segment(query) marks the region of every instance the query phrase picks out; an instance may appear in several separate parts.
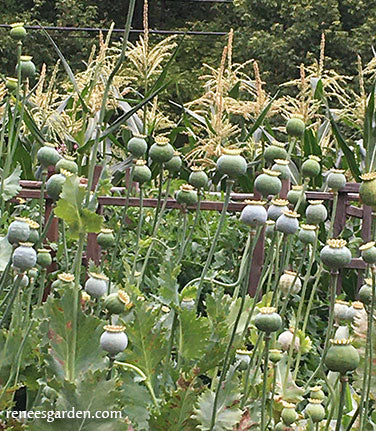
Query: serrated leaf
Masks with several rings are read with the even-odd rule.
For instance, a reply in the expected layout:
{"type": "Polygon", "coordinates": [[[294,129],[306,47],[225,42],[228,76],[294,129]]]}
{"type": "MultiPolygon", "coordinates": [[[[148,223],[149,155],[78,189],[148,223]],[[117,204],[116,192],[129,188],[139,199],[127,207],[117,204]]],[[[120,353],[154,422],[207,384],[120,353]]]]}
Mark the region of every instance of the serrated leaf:
{"type": "MultiPolygon", "coordinates": [[[[64,292],[61,298],[54,298],[50,296],[43,307],[43,311],[45,316],[48,321],[48,330],[51,360],[50,366],[55,373],[66,376],[68,371],[68,363],[71,353],[72,339],[73,333],[72,328],[74,304],[73,302],[74,296],[73,288],[65,288],[64,292]]],[[[78,325],[77,342],[75,360],[75,371],[77,376],[85,372],[89,369],[97,370],[99,368],[104,367],[104,353],[100,347],[99,339],[103,331],[101,321],[95,316],[86,316],[79,306],[77,319],[78,325]]]]}
{"type": "Polygon", "coordinates": [[[164,303],[168,305],[168,304],[173,303],[178,306],[179,300],[178,290],[179,286],[177,280],[178,274],[179,276],[181,266],[175,264],[174,255],[172,250],[168,249],[165,255],[165,259],[163,261],[159,266],[158,280],[160,287],[159,294],[164,303]]]}
{"type": "Polygon", "coordinates": [[[3,190],[2,197],[6,202],[16,196],[21,189],[20,183],[20,179],[21,173],[22,172],[21,167],[19,163],[17,163],[16,167],[10,176],[7,177],[4,181],[4,186],[3,190]]]}
{"type": "Polygon", "coordinates": [[[230,369],[228,376],[219,394],[216,409],[216,415],[213,428],[211,425],[211,419],[214,406],[215,392],[209,389],[206,390],[199,398],[197,407],[195,409],[195,413],[193,417],[201,424],[197,427],[202,431],[220,431],[233,430],[234,426],[238,424],[242,417],[242,411],[237,406],[241,396],[238,390],[238,386],[237,382],[232,380],[234,374],[234,369],[230,369]]]}

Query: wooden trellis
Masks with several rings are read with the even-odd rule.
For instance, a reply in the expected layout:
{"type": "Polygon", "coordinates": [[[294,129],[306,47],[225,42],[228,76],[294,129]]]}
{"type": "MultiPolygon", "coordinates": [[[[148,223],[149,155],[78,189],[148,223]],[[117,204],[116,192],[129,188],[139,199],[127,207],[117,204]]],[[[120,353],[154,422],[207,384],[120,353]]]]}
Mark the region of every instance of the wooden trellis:
{"type": "MultiPolygon", "coordinates": [[[[353,217],[362,219],[361,235],[364,242],[371,241],[372,216],[373,218],[372,208],[368,206],[358,206],[351,204],[359,201],[359,183],[347,183],[343,190],[338,192],[338,201],[334,225],[334,237],[339,236],[344,228],[348,217],[353,217]]],[[[264,261],[264,237],[262,233],[256,246],[253,258],[249,287],[249,294],[254,296],[264,261]]],[[[256,194],[233,193],[228,208],[228,212],[240,212],[246,204],[245,200],[259,198],[256,194]]],[[[23,198],[39,199],[41,183],[37,181],[21,181],[22,189],[18,196],[23,198]]],[[[124,206],[127,198],[116,196],[99,196],[97,213],[102,213],[104,206],[124,206]]],[[[89,234],[87,243],[86,258],[98,263],[100,258],[100,248],[97,243],[95,234],[89,234]]],[[[358,270],[358,289],[363,282],[366,265],[360,257],[354,257],[346,268],[358,270]]],[[[333,193],[307,191],[306,195],[308,200],[316,200],[333,201],[333,193]]],[[[203,200],[201,204],[201,211],[221,211],[223,207],[223,202],[217,201],[203,200]]],[[[58,237],[58,229],[57,220],[54,220],[48,233],[48,240],[57,241],[58,237]]],[[[143,206],[147,208],[156,208],[159,200],[152,198],[143,198],[143,206]]],[[[169,198],[166,205],[166,209],[184,209],[175,199],[169,198]]],[[[52,200],[45,195],[46,203],[45,213],[47,218],[52,208],[52,200]]],[[[130,197],[128,203],[129,207],[136,207],[140,205],[140,198],[130,197]]],[[[284,180],[281,197],[285,197],[290,187],[288,182],[284,180]]],[[[126,189],[122,187],[116,187],[111,190],[119,194],[125,194],[126,189]]],[[[99,172],[95,172],[94,185],[98,181],[99,172]]],[[[192,210],[196,207],[187,207],[192,210]]]]}

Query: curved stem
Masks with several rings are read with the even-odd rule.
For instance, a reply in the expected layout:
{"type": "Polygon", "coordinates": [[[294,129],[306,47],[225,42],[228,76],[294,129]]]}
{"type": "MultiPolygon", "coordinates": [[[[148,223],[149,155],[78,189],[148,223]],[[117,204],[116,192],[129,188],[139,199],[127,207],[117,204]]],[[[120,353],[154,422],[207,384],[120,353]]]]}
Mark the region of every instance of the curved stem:
{"type": "Polygon", "coordinates": [[[228,179],[226,186],[226,193],[224,202],[221,214],[213,240],[203,269],[201,275],[197,290],[195,304],[196,310],[200,299],[204,281],[210,265],[212,261],[217,243],[219,238],[220,233],[224,224],[227,210],[230,201],[231,193],[232,188],[235,181],[228,179]]]}
{"type": "Polygon", "coordinates": [[[327,238],[332,238],[334,226],[335,219],[336,215],[338,200],[338,191],[334,191],[333,194],[333,202],[331,218],[327,238]]]}
{"type": "Polygon", "coordinates": [[[6,285],[6,281],[8,277],[9,271],[11,267],[12,263],[12,256],[14,248],[13,246],[12,253],[4,270],[1,277],[0,282],[0,295],[2,294],[5,286],[6,285]]]}
{"type": "Polygon", "coordinates": [[[244,407],[247,399],[246,395],[248,387],[249,378],[251,369],[253,368],[254,358],[255,360],[257,350],[260,343],[263,338],[264,334],[260,332],[258,335],[256,342],[254,346],[250,360],[248,364],[245,376],[243,391],[243,395],[242,400],[240,405],[242,410],[244,407]]]}
{"type": "Polygon", "coordinates": [[[45,225],[37,243],[35,247],[37,249],[42,245],[45,238],[52,223],[54,216],[54,208],[52,207],[47,221],[45,225]]]}
{"type": "Polygon", "coordinates": [[[2,328],[11,311],[14,302],[17,296],[19,289],[23,276],[23,274],[19,274],[17,277],[15,282],[12,288],[9,292],[8,294],[3,301],[1,305],[1,306],[4,304],[8,297],[10,297],[10,300],[0,322],[0,328],[2,328]]]}
{"type": "Polygon", "coordinates": [[[266,402],[266,393],[267,383],[268,371],[269,349],[270,335],[268,332],[265,336],[264,358],[264,368],[263,381],[262,390],[261,411],[261,425],[260,430],[263,431],[265,430],[265,424],[266,402]]]}
{"type": "Polygon", "coordinates": [[[45,285],[46,273],[47,271],[44,267],[41,272],[41,278],[39,287],[38,292],[37,302],[37,306],[40,306],[42,302],[45,285]]]}
{"type": "Polygon", "coordinates": [[[152,228],[152,232],[154,232],[158,219],[159,212],[162,199],[163,181],[163,164],[161,164],[160,169],[159,176],[158,193],[158,197],[156,210],[154,215],[154,219],[152,228]]]}

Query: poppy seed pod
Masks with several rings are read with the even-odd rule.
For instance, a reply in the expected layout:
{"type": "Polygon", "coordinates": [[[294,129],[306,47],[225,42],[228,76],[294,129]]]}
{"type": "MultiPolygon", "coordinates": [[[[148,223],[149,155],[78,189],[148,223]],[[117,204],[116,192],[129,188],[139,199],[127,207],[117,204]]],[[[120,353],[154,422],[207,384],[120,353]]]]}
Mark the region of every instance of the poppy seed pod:
{"type": "Polygon", "coordinates": [[[141,185],[145,183],[146,182],[150,181],[152,174],[150,168],[146,165],[146,161],[141,159],[137,159],[135,163],[133,170],[133,181],[137,182],[141,185]]]}
{"type": "Polygon", "coordinates": [[[276,224],[276,230],[284,233],[285,234],[293,234],[297,232],[299,228],[299,224],[298,220],[299,214],[293,211],[288,210],[290,211],[284,211],[282,215],[277,219],[276,224]]]}
{"type": "Polygon", "coordinates": [[[208,182],[208,177],[204,170],[203,171],[201,167],[193,166],[191,168],[192,171],[188,179],[188,183],[197,189],[204,188],[207,186],[208,182]]]}
{"type": "Polygon", "coordinates": [[[33,244],[29,243],[19,243],[19,246],[15,250],[13,254],[12,259],[13,266],[20,270],[22,273],[34,267],[37,260],[37,256],[36,252],[32,247],[33,244]]]}
{"type": "Polygon", "coordinates": [[[62,158],[56,149],[55,145],[48,143],[47,143],[37,151],[37,159],[40,164],[45,168],[49,167],[50,166],[55,166],[60,159],[62,158]]]}
{"type": "Polygon", "coordinates": [[[134,304],[130,300],[129,295],[125,291],[120,289],[118,292],[114,292],[107,296],[104,302],[104,306],[110,314],[120,314],[124,313],[132,308],[134,304]]]}
{"type": "Polygon", "coordinates": [[[148,147],[147,144],[146,139],[145,141],[146,136],[142,135],[135,135],[128,141],[127,146],[127,150],[131,153],[133,157],[138,158],[142,157],[146,152],[148,147]]]}
{"type": "Polygon", "coordinates": [[[104,249],[108,249],[112,247],[113,246],[115,242],[115,238],[112,229],[109,229],[103,228],[97,237],[97,241],[99,246],[104,249]]]}
{"type": "Polygon", "coordinates": [[[128,344],[128,338],[124,331],[125,327],[124,326],[106,325],[104,328],[105,332],[101,335],[100,340],[100,344],[103,350],[107,351],[111,356],[114,356],[121,352],[125,350],[128,344]]]}
{"type": "Polygon", "coordinates": [[[348,303],[344,301],[340,300],[336,300],[335,302],[334,309],[334,317],[337,322],[343,320],[347,320],[348,314],[348,303]]]}
{"type": "Polygon", "coordinates": [[[271,169],[274,171],[281,173],[279,178],[282,180],[286,180],[291,178],[291,172],[289,166],[290,161],[283,159],[275,159],[275,162],[271,169]]]}
{"type": "Polygon", "coordinates": [[[78,166],[76,162],[75,161],[75,157],[67,155],[66,155],[60,159],[56,164],[55,169],[58,174],[63,169],[68,171],[74,174],[78,174],[78,166]]]}
{"type": "Polygon", "coordinates": [[[314,424],[322,421],[325,417],[325,410],[323,406],[322,405],[322,400],[316,399],[309,399],[309,403],[306,408],[305,411],[305,415],[307,419],[310,418],[314,424]]]}
{"type": "MultiPolygon", "coordinates": [[[[21,69],[21,73],[22,79],[31,78],[35,76],[36,70],[35,64],[30,60],[32,60],[32,56],[24,55],[20,57],[20,60],[19,64],[21,69]]],[[[16,72],[18,73],[18,65],[16,68],[16,72]]]]}
{"type": "Polygon", "coordinates": [[[322,401],[326,398],[321,386],[315,386],[311,388],[310,389],[310,399],[316,399],[322,401]]]}
{"type": "Polygon", "coordinates": [[[351,262],[351,254],[350,250],[346,246],[347,242],[342,239],[329,239],[326,246],[322,249],[320,253],[320,257],[324,265],[331,269],[336,269],[343,268],[351,262]]]}
{"type": "Polygon", "coordinates": [[[7,89],[11,92],[15,91],[17,89],[18,85],[18,80],[17,78],[7,77],[5,83],[7,89]]]}
{"type": "MultiPolygon", "coordinates": [[[[293,339],[294,328],[289,328],[291,329],[282,332],[279,336],[277,340],[278,343],[283,351],[289,351],[290,347],[292,343],[293,339]]],[[[296,336],[294,342],[294,351],[298,351],[300,347],[300,340],[298,336],[296,336]]]]}
{"type": "Polygon", "coordinates": [[[286,127],[286,131],[288,135],[294,137],[301,138],[304,133],[305,129],[305,124],[301,115],[290,118],[287,122],[286,127]]]}
{"type": "Polygon", "coordinates": [[[11,28],[10,33],[11,38],[18,41],[21,40],[22,40],[26,37],[27,33],[26,28],[25,30],[24,23],[19,22],[21,23],[15,23],[11,24],[11,28]]]}
{"type": "Polygon", "coordinates": [[[332,169],[329,174],[327,178],[327,183],[328,187],[334,191],[338,191],[344,188],[346,184],[346,178],[344,174],[345,171],[343,170],[336,169],[332,169]]]}
{"type": "Polygon", "coordinates": [[[358,367],[360,360],[359,354],[355,347],[351,345],[352,339],[342,339],[340,340],[331,340],[331,345],[328,350],[327,354],[324,361],[326,366],[330,371],[337,372],[341,373],[342,375],[350,371],[354,370],[358,367]]]}
{"type": "Polygon", "coordinates": [[[174,174],[178,173],[181,168],[182,164],[182,160],[180,156],[180,152],[176,151],[175,151],[173,156],[170,160],[165,163],[164,167],[168,170],[170,174],[174,174]]]}
{"type": "Polygon", "coordinates": [[[195,309],[195,302],[194,298],[193,298],[186,297],[181,300],[181,304],[180,305],[182,309],[188,310],[190,311],[195,309]]]}
{"type": "Polygon", "coordinates": [[[293,294],[295,294],[299,292],[302,286],[302,283],[296,272],[285,270],[284,274],[282,274],[280,278],[278,283],[278,287],[284,295],[293,294]]]}
{"type": "Polygon", "coordinates": [[[155,143],[150,147],[149,154],[150,158],[155,162],[160,163],[165,163],[169,161],[174,155],[174,150],[173,146],[169,143],[169,139],[165,137],[155,137],[155,143]]]}
{"type": "Polygon", "coordinates": [[[301,168],[302,173],[304,177],[309,178],[313,178],[319,175],[321,170],[320,161],[321,161],[319,157],[312,155],[310,155],[308,159],[309,160],[304,161],[301,168]]]}
{"type": "Polygon", "coordinates": [[[55,201],[58,200],[60,195],[62,191],[63,185],[65,183],[66,177],[61,173],[59,174],[55,174],[53,175],[47,180],[46,185],[46,191],[48,196],[55,201]]]}
{"type": "Polygon", "coordinates": [[[280,172],[273,171],[268,169],[263,169],[263,173],[257,176],[254,183],[254,187],[263,197],[267,197],[270,195],[274,195],[278,194],[281,190],[282,186],[281,180],[279,178],[280,172]]]}
{"type": "Polygon", "coordinates": [[[269,358],[272,363],[275,364],[277,363],[282,359],[283,355],[282,351],[278,349],[270,349],[269,354],[269,358]]]}
{"type": "Polygon", "coordinates": [[[301,185],[294,185],[296,186],[292,186],[292,188],[287,194],[287,199],[290,203],[295,208],[300,199],[300,204],[298,209],[297,207],[297,212],[303,211],[306,205],[306,198],[303,186],[301,185]]]}
{"type": "Polygon", "coordinates": [[[70,288],[74,287],[75,276],[73,274],[67,273],[60,273],[62,274],[58,274],[57,279],[52,283],[52,287],[55,288],[70,288]]]}
{"type": "Polygon", "coordinates": [[[360,317],[365,311],[363,303],[359,301],[354,301],[348,309],[347,312],[346,320],[351,321],[355,318],[358,317],[360,317]]]}
{"type": "Polygon", "coordinates": [[[10,244],[16,244],[20,242],[24,242],[28,240],[30,233],[30,228],[25,218],[17,217],[15,217],[15,220],[9,225],[7,233],[7,239],[10,244]]]}
{"type": "Polygon", "coordinates": [[[369,264],[375,264],[376,262],[376,251],[375,242],[373,241],[363,245],[358,249],[361,251],[361,256],[364,261],[369,264]]]}
{"type": "Polygon", "coordinates": [[[298,237],[301,242],[305,244],[314,244],[316,240],[317,230],[317,226],[313,225],[302,224],[299,231],[298,237]]]}
{"type": "Polygon", "coordinates": [[[298,415],[296,411],[295,410],[295,404],[283,402],[283,408],[281,414],[281,418],[284,424],[289,426],[293,423],[298,419],[298,415]]]}
{"type": "Polygon", "coordinates": [[[85,290],[91,297],[98,298],[102,297],[107,291],[108,282],[109,278],[102,274],[94,273],[90,272],[89,277],[86,282],[84,288],[85,290]]]}
{"type": "Polygon", "coordinates": [[[372,296],[372,280],[373,279],[369,278],[365,280],[365,284],[361,286],[358,293],[359,299],[362,302],[367,305],[371,304],[372,296]]]}
{"type": "Polygon", "coordinates": [[[265,236],[269,238],[270,238],[274,235],[275,231],[275,221],[273,220],[268,220],[264,223],[266,224],[265,232],[265,236]]]}
{"type": "Polygon", "coordinates": [[[37,258],[37,262],[42,268],[46,268],[51,265],[52,261],[52,258],[49,250],[45,249],[38,249],[37,258]]]}
{"type": "Polygon", "coordinates": [[[310,199],[308,207],[306,209],[306,219],[308,224],[315,225],[319,224],[327,219],[327,215],[328,215],[326,207],[323,205],[323,201],[319,200],[315,201],[311,200],[310,199]]]}
{"type": "Polygon", "coordinates": [[[370,172],[372,173],[367,173],[361,176],[362,182],[359,189],[359,193],[361,201],[366,205],[368,205],[374,208],[376,205],[376,172],[370,172]]]}
{"type": "MultiPolygon", "coordinates": [[[[20,283],[20,288],[26,288],[29,284],[29,278],[26,274],[22,274],[22,277],[20,283]]],[[[16,275],[13,281],[16,282],[19,275],[16,275]]]]}
{"type": "Polygon", "coordinates": [[[275,221],[282,215],[283,211],[287,211],[288,209],[288,201],[284,199],[272,199],[271,204],[267,210],[268,218],[275,221]]]}
{"type": "Polygon", "coordinates": [[[250,362],[250,359],[252,352],[245,350],[237,349],[236,351],[235,360],[239,362],[238,370],[244,371],[247,369],[250,362]]]}
{"type": "Polygon", "coordinates": [[[243,209],[240,216],[240,221],[250,227],[255,227],[261,225],[265,223],[267,219],[267,212],[265,208],[264,209],[265,202],[261,201],[246,200],[245,202],[247,205],[243,209]]]}
{"type": "Polygon", "coordinates": [[[27,223],[29,224],[30,232],[27,242],[32,242],[30,243],[36,244],[39,240],[39,223],[36,222],[32,220],[28,220],[27,223]]]}
{"type": "Polygon", "coordinates": [[[264,157],[267,162],[271,163],[276,159],[287,159],[288,155],[288,154],[283,143],[280,143],[275,141],[274,143],[266,148],[263,154],[264,157]]]}
{"type": "Polygon", "coordinates": [[[256,315],[254,323],[256,327],[261,331],[268,333],[274,332],[278,330],[282,325],[282,321],[281,316],[277,313],[275,308],[271,307],[263,307],[259,309],[260,313],[256,315]]]}
{"type": "Polygon", "coordinates": [[[176,195],[176,199],[179,204],[189,206],[193,206],[197,204],[198,198],[197,192],[191,185],[187,184],[183,185],[182,185],[176,195]]]}
{"type": "Polygon", "coordinates": [[[226,148],[222,150],[222,154],[217,161],[217,171],[222,175],[227,175],[230,179],[235,179],[245,174],[247,169],[247,164],[245,158],[241,156],[242,150],[226,148]]]}

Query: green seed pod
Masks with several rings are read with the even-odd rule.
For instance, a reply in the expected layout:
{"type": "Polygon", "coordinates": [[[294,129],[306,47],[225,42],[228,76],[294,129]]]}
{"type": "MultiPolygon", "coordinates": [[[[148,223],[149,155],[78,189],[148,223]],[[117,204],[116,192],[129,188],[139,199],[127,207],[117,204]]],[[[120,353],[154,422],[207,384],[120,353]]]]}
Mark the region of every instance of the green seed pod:
{"type": "MultiPolygon", "coordinates": [[[[32,60],[32,56],[26,56],[26,55],[20,57],[20,63],[21,73],[22,79],[31,78],[33,78],[36,72],[36,68],[34,63],[30,60],[32,60]]],[[[16,68],[16,72],[18,73],[18,65],[16,68]]]]}
{"type": "Polygon", "coordinates": [[[254,184],[254,188],[264,197],[268,197],[270,195],[277,195],[281,191],[282,185],[281,180],[277,177],[281,174],[278,172],[266,169],[263,169],[263,174],[259,175],[255,180],[254,184]]]}
{"type": "Polygon", "coordinates": [[[308,224],[313,225],[317,225],[323,222],[327,219],[327,215],[328,215],[326,207],[323,204],[323,200],[319,200],[315,201],[311,200],[310,199],[308,207],[306,209],[306,219],[308,224]]]}
{"type": "Polygon", "coordinates": [[[55,201],[58,200],[62,191],[63,184],[65,183],[66,177],[62,174],[54,174],[48,179],[46,183],[46,187],[47,195],[52,199],[55,201]]]}
{"type": "Polygon", "coordinates": [[[26,37],[27,33],[23,23],[13,23],[15,24],[11,24],[11,28],[10,33],[11,38],[18,41],[18,40],[22,40],[26,37]]]}
{"type": "Polygon", "coordinates": [[[369,305],[371,303],[372,297],[372,279],[368,278],[369,279],[365,279],[366,284],[365,284],[360,288],[358,293],[359,299],[361,302],[367,305],[369,305]]]}
{"type": "Polygon", "coordinates": [[[305,415],[307,419],[310,418],[314,424],[322,421],[325,417],[325,410],[323,406],[322,405],[322,401],[317,399],[309,399],[309,403],[306,408],[305,411],[305,415]]]}
{"type": "Polygon", "coordinates": [[[279,178],[282,180],[287,180],[291,178],[291,172],[289,166],[290,161],[282,159],[275,159],[275,164],[271,167],[272,171],[279,172],[280,174],[279,178]]]}
{"type": "Polygon", "coordinates": [[[197,189],[204,188],[206,188],[208,183],[208,177],[206,173],[199,167],[193,166],[191,169],[192,171],[188,179],[188,183],[197,189]]]}
{"type": "Polygon", "coordinates": [[[299,200],[303,193],[304,193],[300,203],[299,208],[295,209],[300,213],[303,212],[306,206],[306,197],[304,192],[303,191],[303,186],[301,185],[296,185],[291,187],[293,188],[288,192],[287,197],[287,199],[290,203],[295,208],[299,200]]]}
{"type": "Polygon", "coordinates": [[[179,204],[188,206],[192,206],[196,205],[198,200],[197,191],[195,191],[191,185],[187,184],[183,185],[182,185],[176,195],[176,199],[179,204]]]}
{"type": "Polygon", "coordinates": [[[240,155],[243,150],[226,148],[222,150],[222,154],[217,161],[217,171],[222,175],[227,175],[230,179],[235,179],[245,174],[247,169],[247,164],[245,158],[240,155]]]}
{"type": "Polygon", "coordinates": [[[351,261],[352,256],[350,250],[346,247],[347,241],[340,239],[329,239],[326,246],[322,249],[320,253],[320,257],[325,266],[331,269],[336,269],[343,268],[348,265],[351,261]]]}
{"type": "Polygon", "coordinates": [[[137,159],[139,160],[136,160],[135,165],[133,169],[133,181],[137,182],[141,185],[151,180],[152,174],[150,168],[146,165],[146,161],[141,159],[137,159]]]}
{"type": "Polygon", "coordinates": [[[275,221],[273,220],[267,220],[265,224],[266,224],[265,232],[265,236],[269,238],[270,238],[274,235],[275,231],[275,221]]]}
{"type": "Polygon", "coordinates": [[[140,158],[146,153],[148,146],[146,140],[145,141],[146,136],[140,135],[135,135],[135,136],[131,138],[128,142],[127,147],[128,151],[132,154],[132,156],[136,158],[140,158]]]}
{"type": "Polygon", "coordinates": [[[265,223],[267,219],[267,212],[265,208],[264,209],[265,202],[261,201],[245,200],[246,205],[243,209],[240,215],[240,221],[250,227],[255,227],[261,225],[265,223]]]}
{"type": "Polygon", "coordinates": [[[358,352],[351,344],[351,339],[342,339],[338,340],[331,340],[332,345],[329,348],[327,354],[325,358],[325,364],[330,371],[337,372],[341,373],[342,375],[348,372],[356,369],[359,365],[360,359],[358,352]]]}
{"type": "Polygon", "coordinates": [[[314,399],[318,400],[323,401],[326,397],[323,391],[321,386],[315,386],[311,388],[310,389],[310,399],[314,399]]]}
{"type": "Polygon", "coordinates": [[[50,166],[54,166],[60,161],[61,157],[56,148],[53,144],[49,144],[47,143],[37,151],[37,158],[40,164],[45,168],[49,167],[50,166]]]}
{"type": "Polygon", "coordinates": [[[118,290],[118,292],[112,293],[106,297],[104,302],[104,306],[110,314],[117,314],[117,315],[125,313],[132,308],[133,304],[130,300],[129,296],[126,292],[122,290],[118,290]]]}
{"type": "Polygon", "coordinates": [[[28,274],[31,279],[35,279],[38,275],[38,269],[36,268],[31,268],[28,272],[28,274]]]}
{"type": "Polygon", "coordinates": [[[241,371],[246,371],[250,362],[250,358],[252,354],[252,352],[245,350],[237,349],[236,351],[235,360],[240,363],[239,364],[238,369],[241,371]]]}
{"type": "Polygon", "coordinates": [[[287,159],[288,155],[283,143],[275,142],[274,143],[266,148],[263,154],[264,157],[266,161],[270,163],[274,162],[274,160],[279,159],[287,159]]]}
{"type": "Polygon", "coordinates": [[[178,151],[176,151],[175,150],[174,155],[170,160],[165,163],[164,167],[168,170],[170,174],[175,174],[179,172],[182,166],[182,160],[178,151]]]}
{"type": "Polygon", "coordinates": [[[101,336],[100,340],[100,344],[103,350],[107,351],[111,356],[114,356],[121,352],[125,350],[128,344],[128,337],[124,332],[125,326],[104,325],[105,332],[101,336]]]}
{"type": "Polygon", "coordinates": [[[15,217],[15,220],[9,225],[7,233],[7,239],[10,244],[18,244],[19,242],[23,242],[27,241],[30,234],[30,227],[25,218],[17,217],[15,217]]]}
{"type": "Polygon", "coordinates": [[[348,308],[347,313],[346,320],[348,321],[352,321],[355,317],[359,318],[365,312],[363,303],[359,301],[356,301],[352,303],[352,305],[348,308]]]}
{"type": "Polygon", "coordinates": [[[340,300],[336,300],[335,302],[334,309],[334,315],[335,319],[337,322],[345,320],[347,320],[348,314],[348,303],[344,301],[340,300]]]}
{"type": "Polygon", "coordinates": [[[369,264],[375,264],[376,262],[376,251],[375,242],[373,241],[363,245],[358,249],[361,251],[361,256],[364,261],[369,264]]]}
{"type": "Polygon", "coordinates": [[[101,248],[106,250],[112,248],[115,243],[115,238],[112,229],[104,229],[106,228],[102,229],[101,230],[97,237],[97,242],[98,244],[101,248]]]}
{"type": "Polygon", "coordinates": [[[289,426],[295,422],[298,418],[298,414],[295,410],[295,404],[285,402],[281,414],[281,418],[284,424],[288,426],[289,426]]]}
{"type": "Polygon", "coordinates": [[[90,272],[89,277],[85,283],[84,289],[91,297],[95,298],[99,298],[103,296],[107,291],[108,282],[109,278],[102,274],[94,273],[90,272]]]}
{"type": "Polygon", "coordinates": [[[302,286],[302,283],[296,272],[285,270],[283,275],[282,273],[278,283],[278,287],[285,296],[289,294],[297,294],[300,290],[302,286]]]}
{"type": "Polygon", "coordinates": [[[289,119],[286,125],[286,131],[289,136],[301,138],[304,133],[305,129],[305,125],[303,120],[299,117],[291,117],[293,118],[289,119]]]}
{"type": "Polygon", "coordinates": [[[195,309],[195,300],[192,298],[187,297],[183,298],[180,305],[182,309],[191,311],[195,309]]]}
{"type": "Polygon", "coordinates": [[[284,211],[282,215],[277,219],[276,224],[276,230],[282,232],[287,235],[288,234],[293,234],[297,232],[299,228],[299,224],[298,220],[299,214],[293,211],[288,210],[290,211],[284,211]]]}
{"type": "Polygon", "coordinates": [[[27,242],[32,242],[30,243],[36,244],[39,240],[39,223],[31,220],[27,223],[29,224],[30,232],[27,242]]]}
{"type": "Polygon", "coordinates": [[[17,89],[18,85],[18,80],[17,78],[7,77],[6,80],[5,84],[7,89],[11,92],[15,91],[17,89]]]}
{"type": "Polygon", "coordinates": [[[376,171],[371,173],[367,173],[361,176],[362,181],[359,191],[360,198],[363,204],[371,206],[375,209],[376,205],[376,171]]]}
{"type": "Polygon", "coordinates": [[[271,203],[272,205],[268,207],[267,214],[269,219],[276,221],[283,213],[283,211],[287,211],[288,209],[288,201],[284,199],[272,199],[271,203]]]}
{"type": "Polygon", "coordinates": [[[55,289],[58,288],[63,288],[61,289],[68,288],[73,288],[75,285],[74,280],[75,282],[75,278],[73,274],[67,273],[60,273],[62,274],[58,274],[57,278],[58,279],[53,282],[51,286],[55,289]]]}
{"type": "Polygon", "coordinates": [[[314,244],[316,240],[316,235],[317,227],[318,226],[302,224],[299,232],[298,237],[301,242],[305,244],[314,244]]]}
{"type": "Polygon", "coordinates": [[[155,162],[160,163],[165,163],[169,161],[174,155],[174,150],[173,146],[169,143],[169,139],[164,137],[156,137],[155,142],[150,148],[149,155],[151,159],[155,162]]]}
{"type": "Polygon", "coordinates": [[[263,307],[259,309],[260,313],[256,315],[254,323],[256,327],[261,331],[268,333],[274,332],[278,330],[282,325],[282,320],[280,315],[276,313],[276,309],[272,307],[263,307]]]}
{"type": "Polygon", "coordinates": [[[276,431],[290,431],[291,429],[291,428],[286,426],[283,422],[280,422],[276,425],[275,430],[276,431]]]}
{"type": "Polygon", "coordinates": [[[78,166],[76,162],[74,157],[67,155],[64,156],[64,157],[59,160],[56,164],[55,169],[57,173],[60,173],[62,169],[63,169],[70,172],[74,174],[78,174],[78,166]]]}
{"type": "Polygon", "coordinates": [[[17,268],[19,271],[24,272],[34,267],[37,259],[37,255],[35,251],[32,247],[33,244],[29,243],[19,243],[19,246],[15,250],[13,254],[12,259],[13,266],[17,268]]]}
{"type": "Polygon", "coordinates": [[[43,268],[46,268],[51,265],[52,261],[52,258],[50,253],[49,250],[45,249],[38,249],[37,259],[37,263],[43,268]]]}
{"type": "Polygon", "coordinates": [[[320,162],[320,158],[316,156],[310,155],[308,159],[309,160],[304,161],[301,168],[303,176],[303,177],[310,178],[314,178],[320,174],[321,169],[320,162]]]}
{"type": "Polygon", "coordinates": [[[345,170],[332,169],[329,174],[327,178],[327,183],[328,187],[334,191],[338,191],[344,188],[346,184],[346,178],[344,174],[345,170]]]}
{"type": "Polygon", "coordinates": [[[269,358],[272,363],[275,364],[277,363],[282,359],[283,355],[282,351],[278,349],[271,349],[269,352],[269,358]]]}

